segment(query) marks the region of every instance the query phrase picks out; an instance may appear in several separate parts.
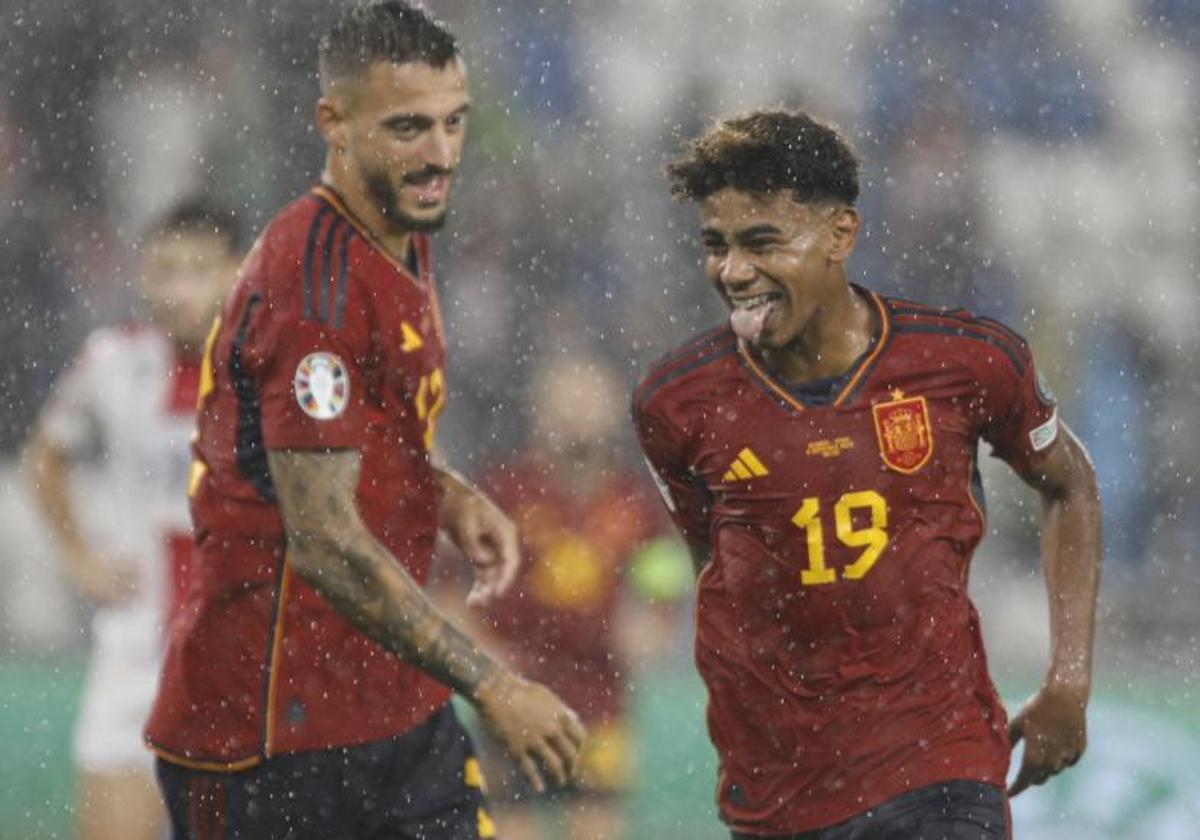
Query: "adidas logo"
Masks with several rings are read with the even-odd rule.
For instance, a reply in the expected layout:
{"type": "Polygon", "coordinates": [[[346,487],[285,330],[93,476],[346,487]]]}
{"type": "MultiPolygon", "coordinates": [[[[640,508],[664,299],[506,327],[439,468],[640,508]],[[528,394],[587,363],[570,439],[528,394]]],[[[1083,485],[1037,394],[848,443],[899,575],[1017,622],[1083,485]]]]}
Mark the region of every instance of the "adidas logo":
{"type": "Polygon", "coordinates": [[[745,480],[768,475],[769,471],[752,451],[747,447],[740,451],[723,477],[723,481],[729,482],[739,480],[745,480]]]}

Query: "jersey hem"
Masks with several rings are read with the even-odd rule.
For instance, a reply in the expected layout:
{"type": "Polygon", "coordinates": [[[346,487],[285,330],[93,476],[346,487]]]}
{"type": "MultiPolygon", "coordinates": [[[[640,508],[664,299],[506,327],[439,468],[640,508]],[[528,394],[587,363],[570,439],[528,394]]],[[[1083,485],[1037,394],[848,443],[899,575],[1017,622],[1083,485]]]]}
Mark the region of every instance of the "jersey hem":
{"type": "Polygon", "coordinates": [[[399,737],[425,724],[451,703],[448,698],[444,703],[432,708],[426,713],[409,722],[401,729],[360,739],[293,749],[273,749],[269,755],[261,753],[225,760],[208,757],[191,757],[179,754],[146,737],[145,742],[148,749],[162,760],[188,769],[227,773],[238,772],[253,768],[267,760],[284,756],[318,752],[358,746],[399,737]]]}
{"type": "Polygon", "coordinates": [[[857,803],[851,808],[831,809],[820,813],[819,822],[764,825],[760,822],[740,824],[736,819],[727,819],[722,814],[722,820],[731,830],[759,837],[769,838],[829,829],[862,815],[896,797],[934,785],[956,781],[972,782],[991,786],[1005,792],[1003,779],[998,783],[992,778],[979,778],[981,774],[959,773],[931,773],[927,776],[916,777],[913,783],[903,787],[891,786],[882,788],[883,793],[862,804],[857,803]]]}

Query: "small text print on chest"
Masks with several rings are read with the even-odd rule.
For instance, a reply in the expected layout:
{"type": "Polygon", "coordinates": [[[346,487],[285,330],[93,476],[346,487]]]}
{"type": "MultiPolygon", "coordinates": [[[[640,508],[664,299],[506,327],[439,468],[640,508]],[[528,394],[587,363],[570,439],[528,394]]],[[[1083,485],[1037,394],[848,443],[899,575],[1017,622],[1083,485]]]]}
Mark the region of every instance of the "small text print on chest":
{"type": "Polygon", "coordinates": [[[818,440],[809,442],[806,448],[806,455],[833,458],[854,447],[854,442],[848,437],[842,436],[832,439],[818,440]]]}

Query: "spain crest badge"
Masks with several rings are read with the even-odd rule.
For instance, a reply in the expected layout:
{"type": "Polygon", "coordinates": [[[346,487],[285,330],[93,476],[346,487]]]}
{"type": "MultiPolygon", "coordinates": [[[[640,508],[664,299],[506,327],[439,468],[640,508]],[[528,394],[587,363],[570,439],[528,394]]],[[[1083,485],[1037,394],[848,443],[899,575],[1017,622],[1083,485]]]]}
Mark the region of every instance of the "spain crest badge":
{"type": "Polygon", "coordinates": [[[928,462],[933,452],[932,426],[926,400],[923,396],[905,397],[901,391],[893,391],[891,401],[877,403],[872,406],[874,420],[881,457],[887,466],[899,472],[907,474],[915,473],[928,462]]]}

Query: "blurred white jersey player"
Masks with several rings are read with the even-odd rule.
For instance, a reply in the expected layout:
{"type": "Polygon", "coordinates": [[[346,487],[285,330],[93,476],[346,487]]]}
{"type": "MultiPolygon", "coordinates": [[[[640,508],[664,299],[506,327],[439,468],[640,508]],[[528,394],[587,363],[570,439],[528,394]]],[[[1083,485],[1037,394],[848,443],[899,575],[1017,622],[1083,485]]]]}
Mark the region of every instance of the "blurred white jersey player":
{"type": "Polygon", "coordinates": [[[201,201],[190,201],[177,207],[147,233],[142,245],[141,285],[148,315],[143,323],[100,329],[91,334],[73,365],[61,378],[41,414],[27,452],[35,498],[61,550],[67,573],[83,597],[94,605],[93,644],[74,740],[79,836],[88,840],[158,838],[165,824],[150,755],[140,735],[156,692],[164,626],[185,581],[191,542],[187,481],[203,340],[221,300],[232,284],[237,268],[237,232],[230,217],[201,201]]]}

